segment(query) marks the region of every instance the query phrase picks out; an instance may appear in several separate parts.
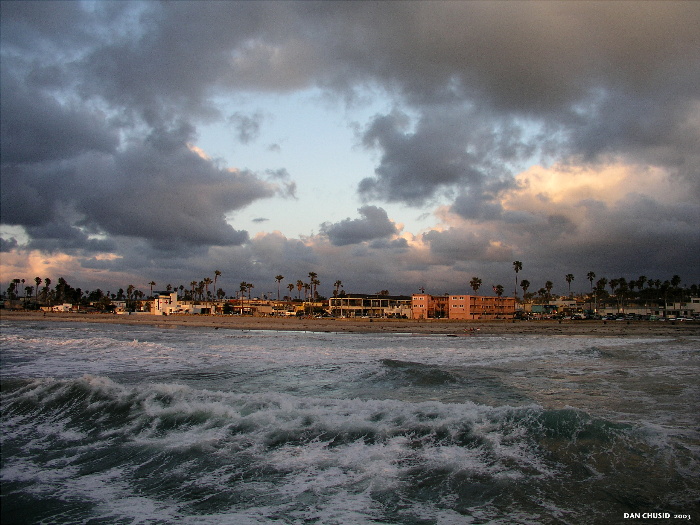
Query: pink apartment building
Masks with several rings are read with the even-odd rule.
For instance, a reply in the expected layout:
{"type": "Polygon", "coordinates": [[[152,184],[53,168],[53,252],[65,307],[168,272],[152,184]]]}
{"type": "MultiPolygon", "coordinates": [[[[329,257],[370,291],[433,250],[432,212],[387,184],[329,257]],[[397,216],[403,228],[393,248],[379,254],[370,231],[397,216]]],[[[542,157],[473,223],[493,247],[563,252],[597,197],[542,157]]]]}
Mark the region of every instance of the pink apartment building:
{"type": "Polygon", "coordinates": [[[419,319],[442,318],[469,320],[512,319],[515,312],[515,299],[511,297],[497,297],[466,295],[456,295],[433,296],[429,294],[413,294],[412,299],[412,319],[419,319]]]}

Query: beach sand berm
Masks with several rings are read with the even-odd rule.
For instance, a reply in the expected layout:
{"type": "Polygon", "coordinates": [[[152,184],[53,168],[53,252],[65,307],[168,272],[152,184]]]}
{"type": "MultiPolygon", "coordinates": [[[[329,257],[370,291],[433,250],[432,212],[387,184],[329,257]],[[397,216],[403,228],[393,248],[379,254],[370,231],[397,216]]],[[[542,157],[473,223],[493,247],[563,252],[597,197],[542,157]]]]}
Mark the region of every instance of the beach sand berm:
{"type": "Polygon", "coordinates": [[[700,335],[700,321],[614,321],[546,320],[526,321],[512,320],[476,321],[450,320],[370,319],[294,318],[206,315],[179,315],[161,316],[142,314],[53,313],[0,310],[0,320],[25,321],[41,321],[151,325],[161,327],[185,327],[242,330],[304,331],[317,332],[382,333],[442,334],[447,335],[500,335],[513,334],[538,335],[649,336],[685,336],[700,335]]]}

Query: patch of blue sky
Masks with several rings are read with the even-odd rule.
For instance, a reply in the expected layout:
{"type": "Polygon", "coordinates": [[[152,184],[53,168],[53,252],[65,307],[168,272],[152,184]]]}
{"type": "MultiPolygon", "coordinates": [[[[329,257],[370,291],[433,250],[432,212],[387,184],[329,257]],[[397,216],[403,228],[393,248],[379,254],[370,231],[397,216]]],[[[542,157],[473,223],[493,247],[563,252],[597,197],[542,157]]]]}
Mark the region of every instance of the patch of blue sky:
{"type": "MultiPolygon", "coordinates": [[[[219,101],[219,108],[225,116],[237,114],[249,117],[259,115],[259,129],[255,139],[243,144],[238,138],[236,128],[229,121],[200,126],[197,145],[211,157],[221,159],[228,168],[249,169],[263,177],[268,170],[285,169],[296,184],[296,198],[275,198],[258,201],[228,217],[229,221],[238,229],[246,229],[253,235],[261,230],[270,231],[277,230],[289,237],[318,233],[321,222],[334,222],[358,216],[357,209],[364,204],[355,191],[361,179],[373,176],[381,152],[368,150],[361,145],[360,133],[373,116],[390,112],[393,104],[390,99],[376,94],[362,97],[361,102],[348,105],[342,100],[333,101],[316,89],[289,94],[269,94],[243,95],[219,101]]],[[[413,221],[422,214],[412,209],[403,218],[390,215],[390,219],[403,223],[413,221]]],[[[388,209],[395,209],[398,214],[402,207],[375,203],[388,209]]]]}

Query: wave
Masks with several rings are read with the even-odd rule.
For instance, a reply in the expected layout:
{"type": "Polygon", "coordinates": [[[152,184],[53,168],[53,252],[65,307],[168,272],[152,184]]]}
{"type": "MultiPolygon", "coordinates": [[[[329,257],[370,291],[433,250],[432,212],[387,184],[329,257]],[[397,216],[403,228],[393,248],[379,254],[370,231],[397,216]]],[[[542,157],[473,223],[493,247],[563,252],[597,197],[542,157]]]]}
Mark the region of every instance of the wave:
{"type": "Polygon", "coordinates": [[[457,375],[434,365],[428,365],[415,362],[392,359],[381,359],[382,365],[386,367],[394,377],[409,380],[418,385],[439,385],[449,383],[457,383],[460,379],[457,375]]]}
{"type": "MultiPolygon", "coordinates": [[[[497,522],[508,514],[510,523],[549,522],[553,514],[573,519],[591,515],[588,507],[593,499],[601,512],[620,511],[634,504],[687,503],[697,496],[697,465],[687,456],[680,458],[664,436],[649,426],[622,424],[594,417],[573,408],[550,410],[537,405],[494,407],[469,403],[418,402],[300,397],[274,392],[255,394],[196,389],[176,383],[123,385],[101,376],[85,375],[77,379],[11,380],[2,383],[3,521],[21,511],[35,523],[48,518],[46,501],[68,521],[104,521],[165,522],[179,521],[256,523],[317,521],[327,523],[434,523],[471,515],[497,522]],[[665,483],[665,492],[660,492],[658,482],[665,483]],[[660,493],[671,495],[659,502],[660,493]],[[655,487],[644,486],[652,478],[655,487]]],[[[451,380],[413,363],[386,359],[385,366],[394,371],[442,380],[451,380]]]]}

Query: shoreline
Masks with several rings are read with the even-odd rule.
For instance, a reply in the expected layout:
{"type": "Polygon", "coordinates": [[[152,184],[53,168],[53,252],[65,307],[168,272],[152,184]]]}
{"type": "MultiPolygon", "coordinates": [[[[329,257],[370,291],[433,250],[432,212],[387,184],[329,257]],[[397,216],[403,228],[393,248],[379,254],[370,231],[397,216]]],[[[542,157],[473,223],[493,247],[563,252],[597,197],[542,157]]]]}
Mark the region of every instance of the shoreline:
{"type": "Polygon", "coordinates": [[[468,335],[517,335],[636,336],[700,336],[700,321],[641,321],[535,320],[526,321],[512,320],[473,321],[441,319],[437,320],[385,319],[344,319],[324,318],[320,319],[205,315],[181,315],[159,316],[146,314],[120,315],[91,313],[87,314],[73,313],[0,310],[0,321],[36,321],[141,325],[176,328],[183,327],[239,330],[294,331],[348,333],[377,333],[440,334],[449,336],[468,335]]]}

